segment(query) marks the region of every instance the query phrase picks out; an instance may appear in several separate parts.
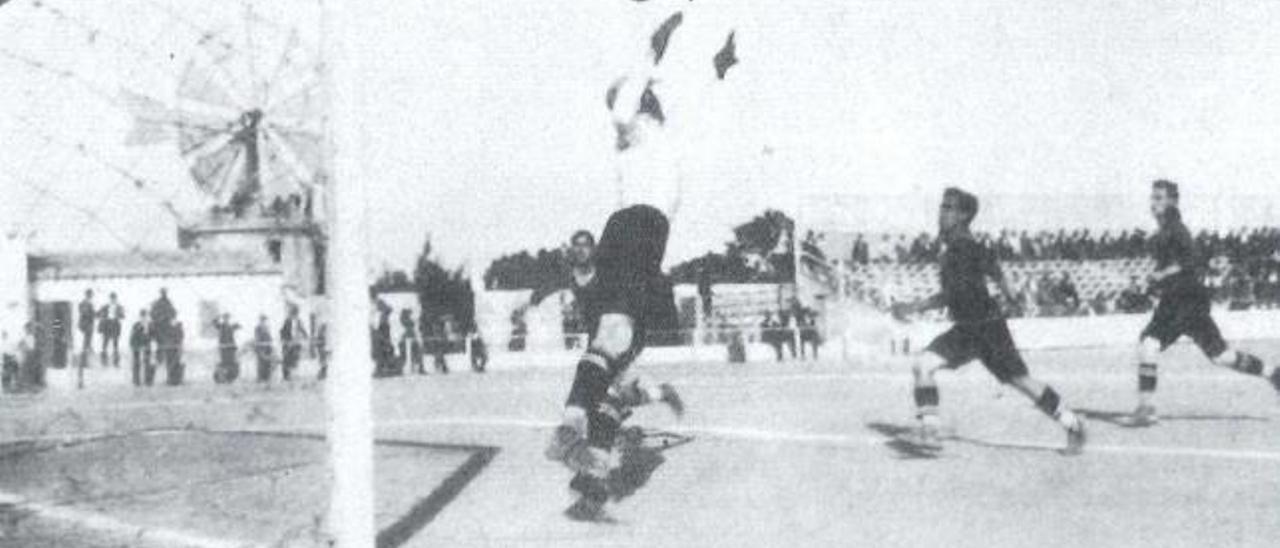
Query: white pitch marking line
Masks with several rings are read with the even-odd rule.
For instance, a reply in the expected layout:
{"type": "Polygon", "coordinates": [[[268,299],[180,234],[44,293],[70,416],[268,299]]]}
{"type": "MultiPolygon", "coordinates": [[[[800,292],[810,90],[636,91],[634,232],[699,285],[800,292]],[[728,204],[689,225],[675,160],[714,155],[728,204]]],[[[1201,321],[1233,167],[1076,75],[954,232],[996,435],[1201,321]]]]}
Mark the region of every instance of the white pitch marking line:
{"type": "Polygon", "coordinates": [[[248,542],[215,539],[192,533],[159,527],[147,527],[130,524],[105,515],[28,501],[16,495],[0,492],[0,502],[51,520],[69,523],[92,530],[114,535],[148,544],[170,547],[211,548],[256,548],[264,545],[248,542]]]}
{"type": "MultiPolygon", "coordinates": [[[[724,427],[672,426],[665,429],[678,434],[700,434],[729,439],[771,442],[794,442],[812,445],[846,447],[861,447],[882,445],[892,440],[888,437],[786,432],[738,427],[724,427]]],[[[1280,462],[1280,452],[1160,446],[1104,445],[1092,444],[1085,447],[1085,453],[1189,457],[1280,462]]],[[[399,419],[387,421],[375,421],[375,427],[434,426],[470,426],[536,428],[551,428],[559,423],[553,421],[503,417],[443,417],[428,419],[399,419]]],[[[1041,443],[999,440],[973,440],[983,443],[1031,448],[1058,449],[1057,445],[1041,443]]]]}
{"type": "MultiPolygon", "coordinates": [[[[224,397],[220,394],[202,398],[177,398],[169,400],[151,400],[116,402],[78,406],[76,400],[68,400],[38,407],[26,406],[3,409],[7,412],[36,411],[47,411],[52,408],[60,408],[87,411],[142,409],[161,407],[198,407],[211,405],[262,404],[287,403],[300,401],[287,397],[292,394],[308,394],[304,391],[281,392],[258,394],[251,397],[224,397]]],[[[845,372],[805,373],[791,373],[732,378],[736,380],[766,384],[786,382],[875,381],[898,381],[910,379],[910,372],[904,369],[900,372],[879,370],[873,371],[853,370],[845,372]]],[[[1074,373],[1051,373],[1043,375],[1044,379],[1074,382],[1089,381],[1129,380],[1129,374],[1121,372],[1078,372],[1074,373]]],[[[1210,382],[1241,378],[1228,374],[1208,371],[1175,373],[1169,377],[1183,381],[1210,382]]],[[[689,377],[678,380],[682,386],[699,387],[719,387],[725,384],[725,379],[689,377]]],[[[485,392],[518,392],[543,391],[541,387],[524,388],[500,387],[489,387],[485,392]]],[[[643,367],[636,371],[643,376],[681,378],[677,375],[655,375],[643,367]]]]}

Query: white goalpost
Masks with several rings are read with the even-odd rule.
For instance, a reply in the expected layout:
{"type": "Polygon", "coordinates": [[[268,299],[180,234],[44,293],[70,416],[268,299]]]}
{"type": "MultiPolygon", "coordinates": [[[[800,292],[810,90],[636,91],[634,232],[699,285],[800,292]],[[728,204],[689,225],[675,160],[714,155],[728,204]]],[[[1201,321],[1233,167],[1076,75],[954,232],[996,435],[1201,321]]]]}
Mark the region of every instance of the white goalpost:
{"type": "Polygon", "coordinates": [[[366,240],[364,182],[359,141],[356,131],[355,62],[352,45],[358,40],[360,26],[356,5],[348,0],[322,0],[323,79],[328,104],[327,133],[329,172],[327,210],[329,245],[327,258],[330,340],[333,348],[330,373],[325,385],[325,398],[328,415],[327,439],[329,451],[331,488],[326,534],[338,548],[373,548],[376,539],[373,480],[374,476],[371,396],[370,343],[368,333],[368,301],[364,256],[366,240]]]}

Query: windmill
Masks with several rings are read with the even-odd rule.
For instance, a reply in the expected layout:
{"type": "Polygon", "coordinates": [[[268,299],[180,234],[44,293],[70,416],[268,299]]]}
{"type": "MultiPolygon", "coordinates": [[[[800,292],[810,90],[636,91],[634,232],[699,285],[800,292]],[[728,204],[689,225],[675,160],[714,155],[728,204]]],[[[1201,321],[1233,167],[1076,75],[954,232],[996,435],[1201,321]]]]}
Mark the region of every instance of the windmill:
{"type": "Polygon", "coordinates": [[[232,214],[237,219],[279,214],[308,207],[314,189],[324,179],[322,150],[324,117],[321,107],[319,65],[315,55],[305,47],[296,30],[264,18],[247,3],[240,25],[200,33],[182,72],[173,99],[169,102],[129,90],[120,93],[135,122],[125,142],[138,147],[175,142],[195,186],[208,197],[215,212],[232,214]]]}

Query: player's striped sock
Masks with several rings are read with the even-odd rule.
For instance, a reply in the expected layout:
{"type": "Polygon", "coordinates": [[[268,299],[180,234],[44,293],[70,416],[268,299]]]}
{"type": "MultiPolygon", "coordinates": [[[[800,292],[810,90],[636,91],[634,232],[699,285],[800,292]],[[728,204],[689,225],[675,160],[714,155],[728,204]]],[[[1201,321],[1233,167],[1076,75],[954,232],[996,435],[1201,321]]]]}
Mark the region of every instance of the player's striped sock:
{"type": "Polygon", "coordinates": [[[1155,392],[1157,385],[1158,373],[1157,364],[1148,362],[1139,363],[1138,380],[1138,386],[1140,394],[1149,394],[1155,392]]]}
{"type": "Polygon", "coordinates": [[[917,409],[917,418],[923,419],[937,415],[940,401],[940,396],[936,385],[926,385],[924,386],[916,386],[913,393],[914,399],[917,409]]]}
{"type": "Polygon", "coordinates": [[[1236,351],[1236,357],[1231,367],[1239,372],[1251,375],[1262,376],[1264,372],[1264,364],[1261,359],[1249,353],[1241,351],[1236,351]]]}
{"type": "Polygon", "coordinates": [[[1078,417],[1070,409],[1065,406],[1057,392],[1051,387],[1046,387],[1036,402],[1036,406],[1044,413],[1056,420],[1066,428],[1070,429],[1075,428],[1078,424],[1078,417]]]}

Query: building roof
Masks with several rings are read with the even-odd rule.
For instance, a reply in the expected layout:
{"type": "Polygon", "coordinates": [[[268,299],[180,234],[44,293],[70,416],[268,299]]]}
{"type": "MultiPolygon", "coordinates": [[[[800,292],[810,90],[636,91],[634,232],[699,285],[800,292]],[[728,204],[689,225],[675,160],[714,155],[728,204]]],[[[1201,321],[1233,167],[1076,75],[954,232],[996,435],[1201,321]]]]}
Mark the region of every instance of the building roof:
{"type": "Polygon", "coordinates": [[[240,251],[195,250],[186,251],[88,252],[64,253],[47,253],[29,256],[29,270],[32,280],[50,280],[141,277],[213,276],[279,274],[283,272],[281,265],[273,263],[265,253],[252,253],[240,251]]]}

